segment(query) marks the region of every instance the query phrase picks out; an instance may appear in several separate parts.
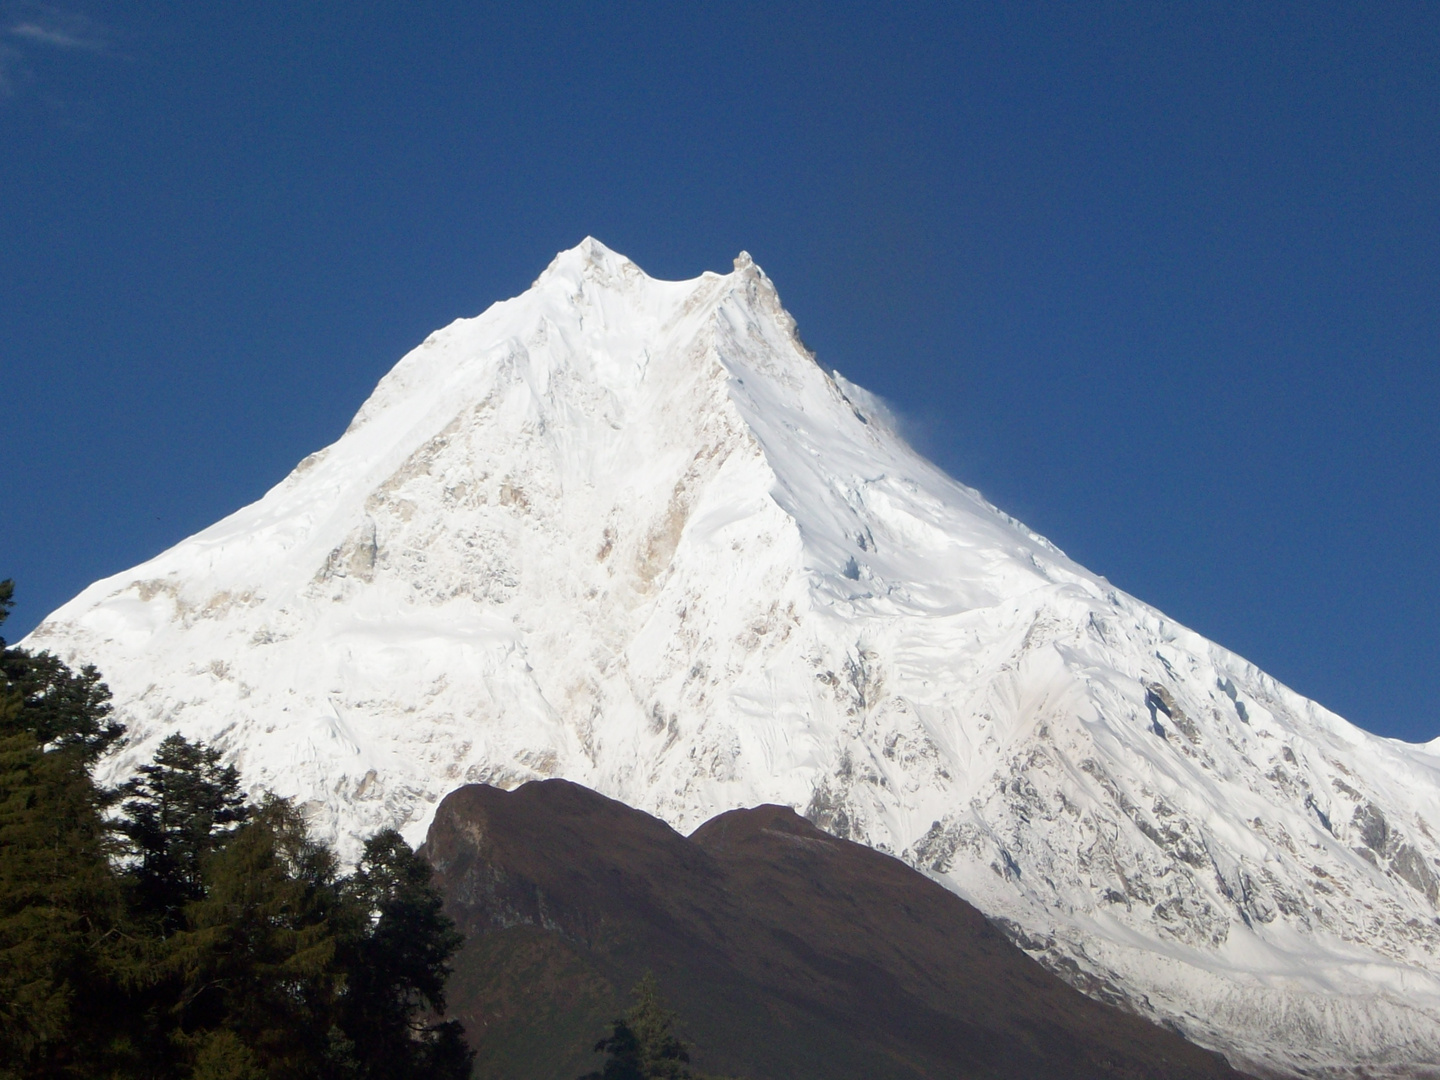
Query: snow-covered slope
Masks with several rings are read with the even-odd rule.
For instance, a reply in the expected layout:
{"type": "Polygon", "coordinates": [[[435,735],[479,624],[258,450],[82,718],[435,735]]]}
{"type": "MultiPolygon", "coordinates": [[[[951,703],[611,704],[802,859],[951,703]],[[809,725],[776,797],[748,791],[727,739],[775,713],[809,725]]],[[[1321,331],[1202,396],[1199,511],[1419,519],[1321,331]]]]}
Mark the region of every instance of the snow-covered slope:
{"type": "Polygon", "coordinates": [[[1087,990],[1166,1020],[1245,1065],[1307,1075],[1421,1075],[1440,1058],[1440,754],[1366,734],[1092,574],[912,452],[871,396],[814,363],[765,275],[743,254],[731,274],[661,283],[592,239],[558,257],[527,293],[433,334],[384,378],[342,439],[308,458],[262,499],[132,571],[99,582],[50,617],[25,643],[101,667],[133,739],[109,767],[121,774],[175,729],[225,747],[252,783],[300,799],[342,848],[384,823],[420,840],[438,798],[461,783],[565,776],[687,828],[731,807],[788,802],[831,831],[894,853],[929,871],[1009,927],[1022,944],[1087,990]]]}

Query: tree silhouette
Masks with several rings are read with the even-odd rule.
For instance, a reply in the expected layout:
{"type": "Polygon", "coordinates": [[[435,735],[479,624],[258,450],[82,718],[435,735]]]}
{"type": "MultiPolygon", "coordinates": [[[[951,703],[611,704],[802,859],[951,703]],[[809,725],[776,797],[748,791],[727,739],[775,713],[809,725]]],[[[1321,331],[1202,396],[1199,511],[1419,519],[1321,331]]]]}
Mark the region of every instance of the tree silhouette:
{"type": "Polygon", "coordinates": [[[128,870],[138,911],[159,920],[162,935],[176,929],[182,907],[206,895],[202,872],[205,861],[250,814],[235,767],[220,764],[221,752],[173,733],[162,742],[154,758],[120,788],[125,816],[117,823],[117,831],[126,839],[133,864],[128,870]]]}
{"type": "Polygon", "coordinates": [[[624,1016],[611,1022],[612,1033],[597,1043],[594,1049],[607,1055],[601,1070],[587,1074],[579,1080],[712,1080],[690,1068],[689,1045],[674,1032],[679,1016],[666,1007],[660,996],[658,980],[648,971],[633,989],[635,1004],[624,1016]]]}

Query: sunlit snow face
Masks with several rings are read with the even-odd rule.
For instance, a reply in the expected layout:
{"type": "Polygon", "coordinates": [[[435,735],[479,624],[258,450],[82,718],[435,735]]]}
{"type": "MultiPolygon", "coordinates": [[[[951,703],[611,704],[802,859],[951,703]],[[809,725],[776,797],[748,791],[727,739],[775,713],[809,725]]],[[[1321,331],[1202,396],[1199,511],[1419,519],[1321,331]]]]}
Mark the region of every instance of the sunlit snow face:
{"type": "Polygon", "coordinates": [[[1382,1061],[1398,1045],[1440,1058],[1440,927],[1436,921],[1440,764],[1428,752],[1368,736],[1109,585],[913,453],[863,392],[814,363],[766,277],[745,257],[731,274],[660,283],[592,240],[560,255],[526,294],[434,333],[383,380],[341,440],[307,459],[261,500],[139,567],[90,587],[26,641],[102,668],[133,740],[108,766],[119,776],[175,729],[224,747],[252,784],[296,798],[348,856],[361,836],[389,824],[420,841],[438,799],[460,784],[566,776],[688,828],[730,807],[789,804],[830,830],[903,857],[974,901],[1041,958],[1214,1044],[1285,1069],[1302,1062],[1382,1061]]]}

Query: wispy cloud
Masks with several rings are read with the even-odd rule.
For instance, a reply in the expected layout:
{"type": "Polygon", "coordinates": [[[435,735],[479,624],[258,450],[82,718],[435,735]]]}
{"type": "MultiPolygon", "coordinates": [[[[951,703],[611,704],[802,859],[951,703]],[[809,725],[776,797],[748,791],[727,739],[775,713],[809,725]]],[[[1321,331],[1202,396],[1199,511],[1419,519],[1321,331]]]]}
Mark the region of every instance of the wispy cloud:
{"type": "Polygon", "coordinates": [[[0,101],[16,97],[21,84],[30,80],[31,74],[19,51],[0,42],[0,101]]]}
{"type": "Polygon", "coordinates": [[[9,35],[36,44],[65,50],[104,53],[110,51],[110,38],[105,28],[95,20],[82,14],[64,11],[45,5],[27,5],[13,16],[7,29],[9,35]]]}
{"type": "Polygon", "coordinates": [[[59,125],[78,131],[90,130],[100,110],[72,80],[76,66],[87,68],[130,59],[117,48],[117,37],[109,28],[89,16],[31,0],[0,0],[0,108],[40,109],[59,125]]]}

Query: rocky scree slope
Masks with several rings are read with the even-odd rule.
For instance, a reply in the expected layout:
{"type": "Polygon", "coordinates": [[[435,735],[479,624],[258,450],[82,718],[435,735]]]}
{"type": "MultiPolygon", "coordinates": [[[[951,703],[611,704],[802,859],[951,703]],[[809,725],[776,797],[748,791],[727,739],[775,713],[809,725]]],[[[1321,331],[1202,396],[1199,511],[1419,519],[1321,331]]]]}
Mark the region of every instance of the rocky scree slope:
{"type": "Polygon", "coordinates": [[[664,283],[592,239],[558,256],[527,293],[436,332],[385,376],[342,439],[305,460],[265,497],[141,566],[96,583],[45,621],[24,644],[100,666],[133,739],[108,767],[120,776],[175,729],[222,746],[254,784],[298,799],[345,852],[376,826],[394,824],[418,842],[443,795],[468,781],[506,786],[553,775],[582,783],[687,830],[726,808],[771,803],[792,806],[826,831],[901,857],[975,903],[1036,957],[1091,994],[1165,1021],[1251,1070],[1294,1076],[1422,1076],[1440,1057],[1440,745],[1412,746],[1366,734],[1096,576],[912,452],[871,396],[814,362],[766,276],[743,254],[732,273],[664,283]]]}

